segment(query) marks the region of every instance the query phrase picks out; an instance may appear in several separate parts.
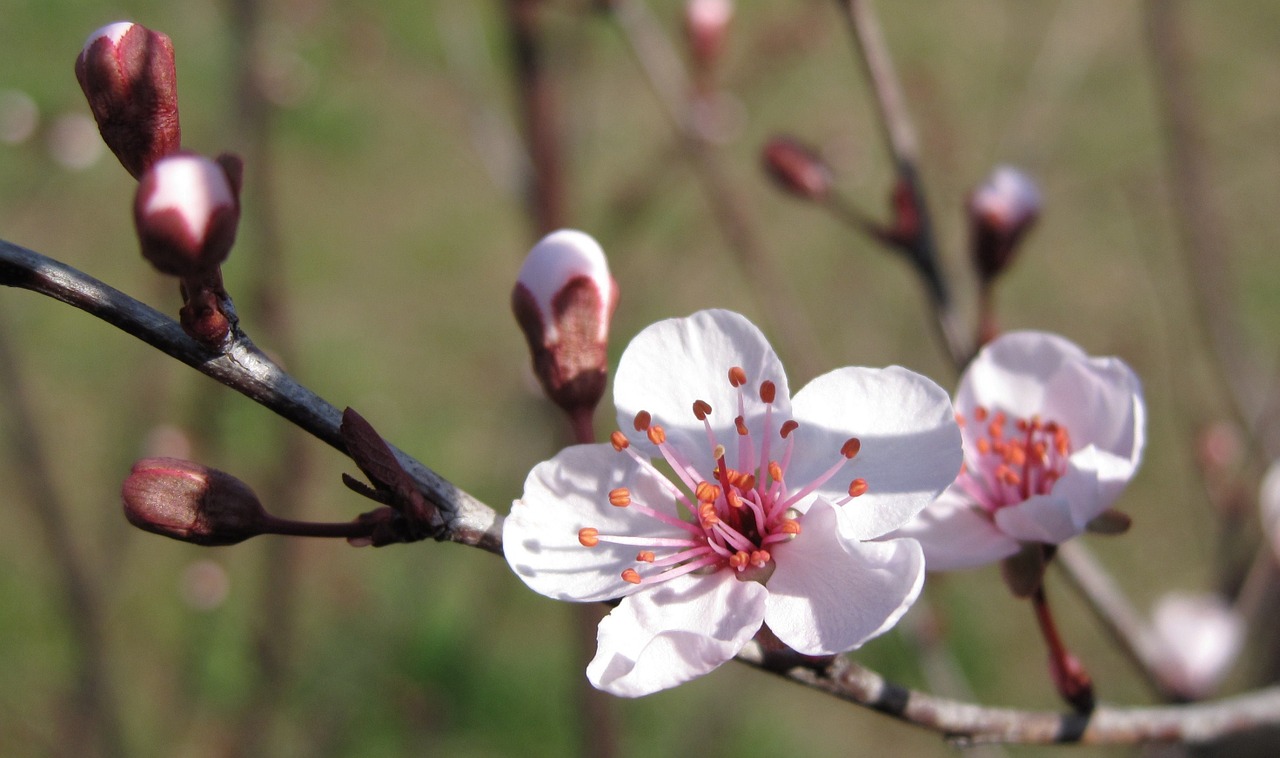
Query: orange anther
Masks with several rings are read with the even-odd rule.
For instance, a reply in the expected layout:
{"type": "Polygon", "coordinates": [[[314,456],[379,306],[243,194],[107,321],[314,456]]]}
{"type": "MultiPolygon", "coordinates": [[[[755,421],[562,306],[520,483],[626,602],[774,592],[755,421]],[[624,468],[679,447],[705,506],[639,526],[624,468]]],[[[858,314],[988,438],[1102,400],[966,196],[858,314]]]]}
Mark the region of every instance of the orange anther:
{"type": "Polygon", "coordinates": [[[706,503],[713,503],[721,496],[721,489],[718,487],[706,481],[702,481],[697,485],[695,493],[696,498],[699,502],[706,503]]]}
{"type": "Polygon", "coordinates": [[[648,438],[654,445],[661,445],[665,443],[666,437],[664,428],[660,425],[654,424],[648,428],[647,433],[648,438]]]}
{"type": "Polygon", "coordinates": [[[736,509],[743,507],[744,503],[739,493],[735,490],[730,490],[724,495],[729,506],[736,509]]]}
{"type": "Polygon", "coordinates": [[[735,387],[740,387],[746,384],[747,378],[745,371],[742,367],[735,366],[729,369],[728,375],[731,386],[735,387]]]}
{"type": "Polygon", "coordinates": [[[745,423],[745,420],[743,416],[737,416],[734,421],[737,432],[740,436],[748,436],[749,431],[745,423]]]}
{"type": "Polygon", "coordinates": [[[609,500],[610,504],[616,507],[625,507],[631,504],[631,496],[628,488],[623,487],[613,489],[609,493],[609,500]]]}
{"type": "Polygon", "coordinates": [[[980,424],[987,420],[989,414],[988,409],[984,406],[977,406],[974,410],[973,416],[980,424]]]}
{"type": "Polygon", "coordinates": [[[1030,423],[1025,419],[1020,418],[1015,422],[1016,429],[1020,432],[1024,433],[1028,431],[1031,427],[1030,423]]]}
{"type": "Polygon", "coordinates": [[[729,566],[737,570],[741,570],[746,567],[746,566],[750,560],[749,554],[744,551],[738,551],[729,558],[729,566]]]}
{"type": "Polygon", "coordinates": [[[650,426],[652,418],[649,412],[642,410],[636,414],[633,424],[636,431],[646,431],[650,426]]]}
{"type": "Polygon", "coordinates": [[[958,426],[963,426],[965,422],[965,418],[963,414],[957,411],[954,415],[954,418],[958,426]]]}
{"type": "Polygon", "coordinates": [[[788,519],[781,522],[778,527],[780,532],[791,535],[797,535],[801,533],[801,526],[797,521],[788,519]]]}
{"type": "Polygon", "coordinates": [[[977,442],[977,448],[980,455],[988,455],[991,451],[991,442],[986,438],[980,438],[977,442]]]}
{"type": "Polygon", "coordinates": [[[998,480],[1004,484],[1011,486],[1016,486],[1021,483],[1021,479],[1018,474],[1006,466],[1001,465],[997,468],[995,473],[998,480]]]}
{"type": "Polygon", "coordinates": [[[637,554],[636,559],[638,562],[653,563],[657,557],[653,551],[642,551],[637,554]]]}
{"type": "Polygon", "coordinates": [[[761,383],[759,391],[760,398],[764,403],[769,404],[774,402],[776,395],[776,386],[774,382],[767,380],[761,383]]]}
{"type": "Polygon", "coordinates": [[[634,584],[641,584],[641,577],[635,569],[629,568],[622,572],[621,577],[624,581],[634,584]]]}
{"type": "Polygon", "coordinates": [[[1044,465],[1048,459],[1048,445],[1043,441],[1037,441],[1032,447],[1032,452],[1035,462],[1040,465],[1044,465]]]}
{"type": "Polygon", "coordinates": [[[988,428],[988,435],[993,439],[1001,439],[1004,433],[1003,424],[998,423],[993,421],[988,428]]]}
{"type": "Polygon", "coordinates": [[[716,524],[720,523],[720,519],[715,510],[714,505],[706,504],[699,511],[699,515],[700,525],[705,529],[710,528],[716,524]]]}
{"type": "Polygon", "coordinates": [[[771,560],[771,555],[768,550],[761,549],[752,552],[750,558],[752,565],[762,568],[771,560]]]}
{"type": "Polygon", "coordinates": [[[841,447],[841,454],[848,459],[854,458],[860,450],[861,444],[859,438],[853,437],[847,440],[841,447]]]}
{"type": "Polygon", "coordinates": [[[712,410],[710,404],[702,400],[696,400],[693,404],[693,412],[696,418],[701,421],[705,420],[712,410]]]}
{"type": "Polygon", "coordinates": [[[629,447],[629,442],[624,434],[620,430],[616,430],[611,433],[610,440],[613,447],[616,451],[621,451],[629,447]]]}
{"type": "Polygon", "coordinates": [[[748,474],[742,478],[740,482],[735,485],[741,488],[740,489],[748,491],[754,489],[756,485],[756,479],[754,475],[748,474]]]}
{"type": "Polygon", "coordinates": [[[1026,455],[1025,448],[1017,445],[1006,446],[1003,455],[1005,462],[1013,466],[1022,466],[1026,460],[1026,455]]]}
{"type": "Polygon", "coordinates": [[[799,427],[799,423],[793,420],[788,420],[781,425],[780,433],[781,437],[785,439],[786,438],[799,427]]]}
{"type": "Polygon", "coordinates": [[[772,481],[781,482],[783,477],[783,473],[780,464],[776,461],[770,461],[768,468],[768,472],[772,481]]]}
{"type": "Polygon", "coordinates": [[[599,542],[598,536],[600,532],[595,528],[584,528],[579,530],[578,537],[580,544],[587,548],[595,547],[599,542]]]}
{"type": "Polygon", "coordinates": [[[868,489],[868,485],[865,479],[861,478],[856,478],[851,481],[848,490],[849,497],[858,497],[866,493],[868,489]]]}

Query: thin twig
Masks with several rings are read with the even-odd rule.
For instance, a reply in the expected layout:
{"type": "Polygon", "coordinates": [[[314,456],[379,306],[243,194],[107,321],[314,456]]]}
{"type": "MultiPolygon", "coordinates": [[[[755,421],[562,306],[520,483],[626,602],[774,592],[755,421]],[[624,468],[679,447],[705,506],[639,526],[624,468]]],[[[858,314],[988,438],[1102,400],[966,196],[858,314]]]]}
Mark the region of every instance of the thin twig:
{"type": "Polygon", "coordinates": [[[954,364],[964,366],[975,351],[957,316],[941,269],[934,231],[919,171],[919,144],[915,129],[906,109],[905,99],[880,25],[869,0],[839,0],[846,12],[863,66],[874,95],[887,148],[893,160],[898,181],[909,190],[918,225],[908,252],[925,288],[942,342],[954,364]]]}
{"type": "Polygon", "coordinates": [[[812,377],[818,373],[820,350],[801,311],[793,306],[802,300],[787,295],[790,285],[762,244],[746,202],[725,170],[714,145],[709,142],[695,120],[691,98],[695,94],[692,81],[680,56],[668,37],[641,0],[614,0],[608,4],[609,18],[613,20],[672,127],[682,152],[699,183],[717,225],[736,258],[768,325],[780,333],[782,342],[792,347],[789,356],[802,375],[812,377]]]}
{"type": "MultiPolygon", "coordinates": [[[[267,408],[336,449],[346,453],[339,431],[341,411],[309,390],[263,354],[247,337],[241,336],[223,353],[213,352],[188,337],[176,321],[121,292],[73,268],[5,240],[0,240],[0,284],[34,291],[76,307],[136,337],[267,408]]],[[[501,523],[494,511],[413,458],[393,447],[393,451],[426,498],[443,512],[449,521],[444,539],[501,553],[501,523]]]]}
{"type": "MultiPolygon", "coordinates": [[[[751,643],[739,656],[739,660],[858,705],[867,707],[966,744],[991,742],[1121,744],[1156,741],[1202,743],[1240,732],[1267,727],[1280,727],[1280,687],[1272,687],[1212,702],[1149,708],[1098,707],[1090,716],[989,707],[916,692],[890,682],[877,673],[839,656],[825,670],[780,665],[751,643]]],[[[262,356],[245,337],[238,338],[225,355],[211,352],[188,337],[176,322],[114,289],[66,265],[0,239],[0,285],[27,289],[72,305],[132,335],[261,404],[339,450],[345,452],[338,430],[341,413],[262,356]]],[[[449,518],[444,539],[501,554],[502,519],[493,510],[393,446],[392,451],[420,489],[449,518]]]]}

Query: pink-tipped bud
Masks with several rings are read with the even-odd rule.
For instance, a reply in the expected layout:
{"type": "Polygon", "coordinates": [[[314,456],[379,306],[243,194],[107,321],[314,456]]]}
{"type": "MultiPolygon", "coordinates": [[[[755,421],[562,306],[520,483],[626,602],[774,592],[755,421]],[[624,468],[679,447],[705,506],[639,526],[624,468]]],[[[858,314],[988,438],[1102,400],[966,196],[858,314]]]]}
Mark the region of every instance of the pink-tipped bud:
{"type": "Polygon", "coordinates": [[[131,22],[118,22],[100,28],[89,36],[75,63],[75,73],[88,102],[104,141],[133,176],[138,179],[159,159],[178,150],[181,142],[173,45],[167,36],[131,22]]]}
{"type": "Polygon", "coordinates": [[[147,458],[135,463],[123,484],[122,495],[126,519],[138,528],[182,541],[207,546],[231,545],[262,533],[269,518],[253,491],[243,482],[226,473],[188,461],[172,458],[147,458]]]}
{"type": "Polygon", "coordinates": [[[1164,643],[1161,673],[1183,699],[1193,700],[1210,695],[1229,671],[1243,645],[1246,631],[1243,618],[1219,595],[1169,593],[1158,600],[1153,613],[1153,629],[1164,643]]]}
{"type": "Polygon", "coordinates": [[[533,368],[547,395],[570,414],[593,411],[604,392],[607,376],[607,344],[610,321],[618,300],[618,288],[610,274],[603,250],[591,236],[577,230],[559,230],[546,236],[531,249],[520,271],[512,296],[512,305],[515,317],[526,337],[533,360],[533,368]]]}
{"type": "Polygon", "coordinates": [[[715,65],[721,55],[727,35],[727,30],[734,12],[733,0],[687,0],[685,7],[685,29],[691,54],[695,65],[704,69],[709,69],[715,65]]]}
{"type": "Polygon", "coordinates": [[[232,180],[222,164],[195,154],[179,153],[159,160],[142,176],[138,186],[134,207],[135,223],[143,255],[161,272],[185,278],[197,277],[215,270],[226,258],[235,239],[240,212],[238,198],[232,180]]]}
{"type": "Polygon", "coordinates": [[[1013,259],[1020,241],[1038,218],[1042,203],[1040,192],[1035,184],[1026,174],[1011,166],[1000,166],[995,169],[986,182],[974,190],[969,197],[968,206],[971,234],[971,254],[973,264],[983,282],[989,282],[1006,269],[1013,259]]]}
{"type": "Polygon", "coordinates": [[[832,172],[815,150],[788,136],[779,136],[769,140],[761,151],[765,170],[778,187],[791,194],[805,199],[819,201],[825,198],[831,190],[832,172]]]}

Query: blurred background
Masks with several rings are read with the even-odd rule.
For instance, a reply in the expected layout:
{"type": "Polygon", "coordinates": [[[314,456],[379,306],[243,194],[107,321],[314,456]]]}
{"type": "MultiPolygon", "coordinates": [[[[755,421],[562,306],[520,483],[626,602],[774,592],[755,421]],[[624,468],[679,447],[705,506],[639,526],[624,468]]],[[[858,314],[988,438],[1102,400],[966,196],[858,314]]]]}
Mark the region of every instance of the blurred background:
{"type": "MultiPolygon", "coordinates": [[[[246,400],[83,313],[18,290],[0,293],[0,330],[8,347],[0,478],[0,753],[7,755],[572,756],[582,740],[577,691],[587,657],[571,607],[531,594],[496,556],[441,543],[354,550],[339,542],[262,538],[231,548],[203,549],[135,531],[120,515],[119,486],[135,458],[176,453],[233,473],[255,487],[270,510],[316,521],[344,521],[373,506],[340,485],[351,462],[246,400]]],[[[184,146],[209,155],[232,149],[247,159],[242,231],[223,273],[249,335],[325,399],[360,411],[385,437],[504,514],[530,468],[569,442],[565,421],[540,395],[508,303],[515,274],[539,227],[523,198],[529,169],[509,13],[521,2],[261,0],[0,0],[0,236],[77,267],[173,315],[180,304],[177,289],[140,259],[130,217],[135,183],[100,142],[72,69],[86,35],[103,24],[127,18],[168,34],[176,47],[184,146]]],[[[1143,614],[1167,591],[1236,593],[1261,537],[1254,505],[1260,458],[1249,450],[1206,462],[1203,430],[1234,413],[1196,303],[1206,270],[1189,264],[1147,24],[1152,5],[1133,2],[902,1],[876,4],[921,139],[921,167],[944,261],[965,319],[975,312],[964,198],[999,163],[1017,164],[1040,183],[1045,210],[996,293],[1001,326],[1059,331],[1095,355],[1120,355],[1145,381],[1149,442],[1143,468],[1118,505],[1135,520],[1128,536],[1087,540],[1143,614]]],[[[903,261],[818,208],[779,193],[761,170],[760,149],[769,136],[788,132],[821,150],[845,198],[885,220],[894,173],[839,3],[740,3],[706,90],[714,104],[698,151],[684,149],[616,19],[585,2],[549,0],[536,5],[536,35],[561,153],[564,221],[600,239],[621,289],[610,356],[647,323],[711,306],[735,308],[762,325],[790,370],[793,388],[833,366],[903,364],[953,388],[957,378],[932,326],[918,283],[903,261]],[[726,197],[739,220],[722,224],[726,197]]],[[[1275,364],[1280,299],[1280,98],[1280,5],[1262,0],[1173,5],[1198,134],[1194,158],[1220,231],[1212,240],[1236,351],[1262,371],[1275,364]]],[[[615,755],[951,755],[941,738],[735,664],[691,684],[636,701],[613,701],[615,755]]],[[[1059,709],[1030,607],[1010,597],[994,567],[930,578],[920,610],[854,657],[906,685],[995,705],[1059,709]]],[[[1153,704],[1154,696],[1072,589],[1052,570],[1047,584],[1067,640],[1091,670],[1104,703],[1153,704]]],[[[686,62],[682,1],[652,0],[643,15],[686,62]]],[[[1266,676],[1268,642],[1256,636],[1222,688],[1239,691],[1266,676]]],[[[1047,756],[1049,748],[1011,747],[990,755],[1047,756]]],[[[1138,749],[1075,749],[1077,755],[1138,755],[1138,749]]],[[[613,428],[607,397],[596,428],[613,428]]]]}

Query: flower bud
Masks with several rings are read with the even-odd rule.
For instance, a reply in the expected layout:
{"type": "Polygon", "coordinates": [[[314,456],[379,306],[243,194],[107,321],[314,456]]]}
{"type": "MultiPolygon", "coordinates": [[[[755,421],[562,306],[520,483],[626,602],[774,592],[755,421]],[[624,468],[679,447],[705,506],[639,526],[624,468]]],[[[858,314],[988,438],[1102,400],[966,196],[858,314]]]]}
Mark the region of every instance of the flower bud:
{"type": "Polygon", "coordinates": [[[139,178],[159,159],[179,149],[181,139],[173,45],[167,36],[131,22],[119,22],[102,27],[90,35],[76,61],[75,72],[105,142],[134,177],[139,178]]]}
{"type": "Polygon", "coordinates": [[[173,458],[146,458],[135,463],[123,484],[122,493],[125,515],[129,522],[141,529],[182,541],[207,546],[231,545],[262,533],[269,518],[253,491],[245,483],[226,473],[191,462],[173,458]]]}
{"type": "Polygon", "coordinates": [[[1212,594],[1200,595],[1171,593],[1159,598],[1153,613],[1153,629],[1164,643],[1164,658],[1161,663],[1164,676],[1183,698],[1199,699],[1212,693],[1230,669],[1243,645],[1245,633],[1245,622],[1220,595],[1212,594]]]}
{"type": "Polygon", "coordinates": [[[998,166],[986,181],[970,194],[968,205],[971,234],[971,250],[972,262],[983,282],[989,282],[1009,266],[1022,237],[1031,227],[1038,217],[1041,207],[1041,195],[1035,184],[1026,174],[1011,166],[998,166]]]}
{"type": "Polygon", "coordinates": [[[140,179],[134,206],[135,224],[143,254],[160,272],[185,278],[196,277],[215,270],[226,258],[234,242],[240,213],[238,197],[232,179],[222,164],[194,154],[180,153],[159,160],[140,179]]]}
{"type": "Polygon", "coordinates": [[[685,29],[692,57],[698,67],[708,69],[716,63],[723,49],[727,30],[734,12],[733,0],[687,0],[685,7],[685,29]]]}
{"type": "Polygon", "coordinates": [[[817,201],[824,200],[831,190],[832,172],[814,150],[790,137],[781,136],[770,139],[762,150],[763,163],[767,173],[779,188],[800,198],[817,201]]]}
{"type": "Polygon", "coordinates": [[[607,376],[607,343],[610,321],[617,303],[618,289],[609,272],[604,252],[595,240],[583,232],[565,229],[548,234],[532,248],[521,269],[512,296],[512,305],[515,317],[526,337],[532,357],[534,371],[549,398],[571,414],[593,411],[604,392],[607,376]]]}

